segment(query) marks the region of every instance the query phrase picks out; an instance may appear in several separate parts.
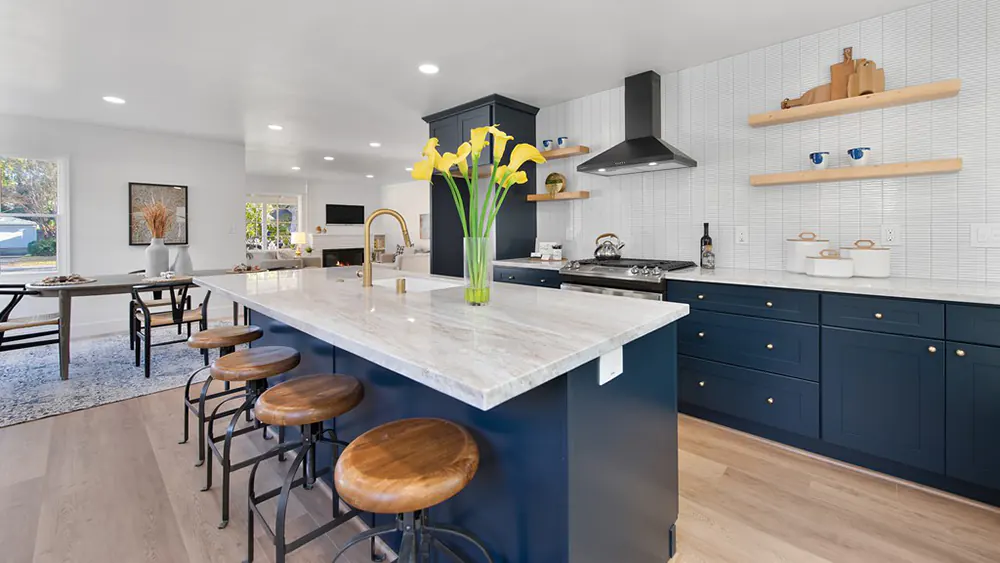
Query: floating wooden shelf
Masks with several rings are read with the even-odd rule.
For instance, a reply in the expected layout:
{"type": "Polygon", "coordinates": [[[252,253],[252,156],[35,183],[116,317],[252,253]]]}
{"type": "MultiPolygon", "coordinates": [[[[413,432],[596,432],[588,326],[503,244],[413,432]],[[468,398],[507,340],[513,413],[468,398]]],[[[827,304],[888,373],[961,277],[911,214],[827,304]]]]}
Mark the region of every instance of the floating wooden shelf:
{"type": "Polygon", "coordinates": [[[555,201],[589,199],[590,195],[590,191],[577,191],[575,192],[561,192],[554,195],[546,194],[533,194],[527,196],[527,201],[532,202],[555,201]]]}
{"type": "Polygon", "coordinates": [[[788,123],[903,105],[952,97],[957,95],[961,88],[961,79],[953,79],[939,82],[904,88],[866,95],[780,110],[749,116],[750,127],[760,127],[788,123]]]}
{"type": "Polygon", "coordinates": [[[590,150],[588,146],[574,146],[546,151],[541,151],[541,155],[547,160],[556,160],[585,154],[589,154],[590,150]]]}
{"type": "Polygon", "coordinates": [[[935,174],[957,172],[962,169],[962,158],[949,159],[841,168],[760,175],[751,176],[750,180],[751,186],[768,186],[825,182],[846,181],[935,174]]]}

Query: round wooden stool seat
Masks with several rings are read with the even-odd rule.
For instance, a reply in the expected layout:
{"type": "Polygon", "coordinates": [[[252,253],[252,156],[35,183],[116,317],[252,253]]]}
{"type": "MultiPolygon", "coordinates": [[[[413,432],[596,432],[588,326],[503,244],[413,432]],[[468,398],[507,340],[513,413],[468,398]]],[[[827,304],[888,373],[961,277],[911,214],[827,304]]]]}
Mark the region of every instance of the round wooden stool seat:
{"type": "Polygon", "coordinates": [[[265,391],[257,400],[254,410],[256,418],[264,424],[283,426],[299,426],[317,423],[337,417],[351,410],[360,403],[364,395],[364,389],[360,381],[351,376],[327,374],[318,374],[293,378],[265,391]]]}
{"type": "Polygon", "coordinates": [[[395,421],[377,427],[356,438],[342,453],[336,465],[334,479],[338,494],[350,505],[363,511],[386,514],[394,514],[417,511],[434,506],[456,495],[472,480],[479,463],[479,453],[477,445],[470,433],[460,425],[441,419],[418,418],[395,421]]]}
{"type": "Polygon", "coordinates": [[[282,346],[265,346],[240,350],[217,359],[211,364],[211,373],[214,379],[224,381],[248,381],[266,378],[284,373],[296,367],[300,361],[300,353],[293,348],[282,346]]]}
{"type": "Polygon", "coordinates": [[[256,326],[223,326],[203,330],[189,337],[187,342],[189,347],[199,349],[217,349],[227,347],[233,347],[255,341],[263,336],[263,330],[256,326]]]}

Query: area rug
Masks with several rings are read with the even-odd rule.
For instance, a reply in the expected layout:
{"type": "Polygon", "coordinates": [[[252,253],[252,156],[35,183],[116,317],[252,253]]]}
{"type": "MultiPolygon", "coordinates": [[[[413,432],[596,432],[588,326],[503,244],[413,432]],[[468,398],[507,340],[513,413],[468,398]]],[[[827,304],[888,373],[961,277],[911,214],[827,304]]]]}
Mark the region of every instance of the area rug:
{"type": "MultiPolygon", "coordinates": [[[[59,378],[58,351],[55,345],[0,353],[0,428],[28,421],[124,400],[183,386],[193,370],[204,364],[201,354],[182,343],[153,348],[150,379],[145,379],[143,368],[134,366],[134,353],[129,349],[128,334],[120,334],[72,341],[70,377],[66,382],[59,378]]],[[[175,329],[154,330],[154,342],[178,339],[175,329]]],[[[206,369],[197,376],[199,382],[209,375],[206,369]]]]}

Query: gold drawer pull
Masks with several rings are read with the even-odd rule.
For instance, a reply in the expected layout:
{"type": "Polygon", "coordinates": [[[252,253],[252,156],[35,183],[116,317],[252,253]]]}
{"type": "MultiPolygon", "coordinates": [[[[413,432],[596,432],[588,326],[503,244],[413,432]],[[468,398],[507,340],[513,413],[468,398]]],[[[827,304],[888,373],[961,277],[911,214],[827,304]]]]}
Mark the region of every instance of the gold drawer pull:
{"type": "Polygon", "coordinates": [[[698,383],[700,387],[704,387],[706,384],[706,382],[704,381],[699,381],[699,383],[698,383]]]}
{"type": "Polygon", "coordinates": [[[698,336],[699,338],[703,338],[705,337],[705,333],[703,332],[698,332],[698,336]]]}
{"type": "Polygon", "coordinates": [[[703,294],[700,294],[696,296],[698,300],[702,300],[704,299],[704,295],[703,294]]]}
{"type": "Polygon", "coordinates": [[[771,308],[773,307],[773,303],[769,301],[765,303],[767,308],[771,308]]]}
{"type": "Polygon", "coordinates": [[[881,320],[883,317],[882,313],[875,313],[874,315],[875,319],[881,320]]]}
{"type": "Polygon", "coordinates": [[[934,346],[929,346],[928,348],[928,352],[932,354],[936,353],[937,352],[937,348],[934,346]]]}
{"type": "Polygon", "coordinates": [[[774,404],[775,401],[774,400],[772,397],[768,397],[770,398],[767,398],[767,403],[770,404],[774,404]]]}
{"type": "Polygon", "coordinates": [[[956,350],[956,355],[959,357],[964,357],[966,354],[967,353],[963,350],[960,349],[956,350]]]}
{"type": "Polygon", "coordinates": [[[770,343],[769,342],[766,346],[766,347],[768,350],[772,350],[774,349],[774,345],[770,343]]]}

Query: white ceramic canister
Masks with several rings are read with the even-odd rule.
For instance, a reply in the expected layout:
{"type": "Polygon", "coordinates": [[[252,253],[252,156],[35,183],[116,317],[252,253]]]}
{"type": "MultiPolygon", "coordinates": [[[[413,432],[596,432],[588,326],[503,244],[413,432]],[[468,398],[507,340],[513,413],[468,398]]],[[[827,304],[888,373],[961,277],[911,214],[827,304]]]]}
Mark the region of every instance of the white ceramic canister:
{"type": "Polygon", "coordinates": [[[853,260],[842,257],[837,250],[829,249],[823,249],[819,256],[811,256],[806,258],[806,275],[817,277],[840,278],[850,278],[853,276],[854,268],[853,260]]]}
{"type": "Polygon", "coordinates": [[[817,234],[810,232],[802,232],[796,238],[790,239],[786,239],[786,271],[794,273],[806,273],[806,258],[810,256],[818,256],[822,250],[828,248],[829,244],[829,240],[817,238],[817,234]]]}
{"type": "Polygon", "coordinates": [[[882,278],[890,277],[891,249],[886,247],[877,247],[874,241],[866,239],[857,240],[851,247],[845,247],[841,249],[841,255],[854,261],[854,275],[859,277],[882,278]]]}

